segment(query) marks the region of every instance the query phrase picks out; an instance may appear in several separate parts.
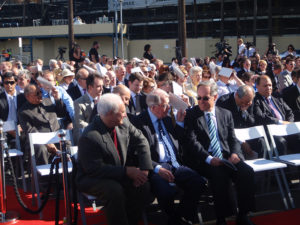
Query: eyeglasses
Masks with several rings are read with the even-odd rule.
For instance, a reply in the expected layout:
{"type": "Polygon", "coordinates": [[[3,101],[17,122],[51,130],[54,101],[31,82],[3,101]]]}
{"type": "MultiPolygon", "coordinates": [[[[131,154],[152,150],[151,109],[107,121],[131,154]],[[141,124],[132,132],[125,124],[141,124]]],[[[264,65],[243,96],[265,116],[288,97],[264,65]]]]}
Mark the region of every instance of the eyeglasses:
{"type": "Polygon", "coordinates": [[[211,97],[205,96],[204,97],[198,96],[197,99],[198,101],[203,100],[204,101],[208,101],[210,98],[211,97]]]}
{"type": "Polygon", "coordinates": [[[87,78],[84,78],[80,77],[79,79],[83,80],[87,80],[87,78]]]}
{"type": "Polygon", "coordinates": [[[4,81],[5,86],[6,85],[10,85],[8,84],[13,85],[15,84],[15,81],[4,81]]]}

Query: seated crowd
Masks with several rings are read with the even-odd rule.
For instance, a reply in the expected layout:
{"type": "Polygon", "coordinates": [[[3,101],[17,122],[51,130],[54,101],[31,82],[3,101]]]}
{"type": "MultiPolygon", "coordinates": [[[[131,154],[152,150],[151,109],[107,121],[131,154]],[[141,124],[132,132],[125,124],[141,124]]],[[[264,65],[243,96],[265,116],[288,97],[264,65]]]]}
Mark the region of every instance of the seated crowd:
{"type": "MultiPolygon", "coordinates": [[[[134,58],[128,61],[118,58],[114,59],[103,56],[63,62],[50,59],[49,69],[44,70],[43,61],[39,59],[23,68],[18,62],[1,62],[0,67],[1,77],[0,104],[0,119],[4,121],[14,120],[19,126],[23,151],[28,158],[29,150],[28,132],[53,132],[63,128],[72,130],[74,144],[78,146],[78,168],[76,182],[80,191],[93,195],[104,202],[108,225],[136,225],[146,205],[150,202],[151,196],[155,196],[161,208],[167,215],[169,225],[190,224],[199,224],[197,213],[197,205],[201,196],[209,188],[213,196],[217,225],[227,224],[226,217],[236,214],[237,225],[253,225],[247,214],[255,209],[255,186],[254,171],[243,160],[263,157],[263,144],[261,140],[242,142],[238,142],[233,129],[272,124],[284,124],[300,120],[300,58],[288,53],[282,60],[276,51],[268,51],[262,58],[258,53],[246,54],[242,39],[239,42],[239,54],[231,64],[225,55],[214,57],[196,58],[190,61],[186,57],[179,62],[174,58],[171,66],[165,65],[162,60],[156,58],[151,54],[149,45],[143,58],[134,58]],[[179,207],[173,203],[179,188],[181,192],[179,207]],[[224,159],[235,165],[236,171],[224,166],[224,159]],[[236,192],[235,201],[232,195],[231,181],[235,184],[236,192]],[[229,75],[221,72],[223,66],[232,69],[229,75]]],[[[48,164],[51,158],[59,153],[59,146],[54,144],[35,146],[36,165],[48,164]]],[[[275,141],[280,154],[295,153],[300,136],[294,135],[288,138],[277,137],[275,141]]],[[[7,140],[14,138],[15,133],[8,133],[7,140]]]]}

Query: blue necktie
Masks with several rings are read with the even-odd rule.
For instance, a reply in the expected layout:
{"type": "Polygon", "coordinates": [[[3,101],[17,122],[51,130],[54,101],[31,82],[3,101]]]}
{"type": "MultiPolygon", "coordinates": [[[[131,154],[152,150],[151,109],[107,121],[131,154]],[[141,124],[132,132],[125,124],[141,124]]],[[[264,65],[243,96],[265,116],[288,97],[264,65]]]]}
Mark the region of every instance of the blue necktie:
{"type": "Polygon", "coordinates": [[[168,139],[165,133],[163,128],[162,127],[162,121],[159,119],[158,121],[157,119],[159,132],[159,137],[161,140],[163,144],[165,149],[168,152],[166,152],[170,158],[171,160],[172,166],[176,168],[180,167],[180,166],[176,159],[172,145],[168,139]]]}
{"type": "Polygon", "coordinates": [[[211,140],[210,144],[212,152],[212,156],[215,157],[217,157],[221,159],[223,158],[221,151],[220,145],[218,140],[217,137],[216,128],[212,118],[211,119],[212,114],[210,111],[208,114],[208,125],[210,140],[211,140]]]}

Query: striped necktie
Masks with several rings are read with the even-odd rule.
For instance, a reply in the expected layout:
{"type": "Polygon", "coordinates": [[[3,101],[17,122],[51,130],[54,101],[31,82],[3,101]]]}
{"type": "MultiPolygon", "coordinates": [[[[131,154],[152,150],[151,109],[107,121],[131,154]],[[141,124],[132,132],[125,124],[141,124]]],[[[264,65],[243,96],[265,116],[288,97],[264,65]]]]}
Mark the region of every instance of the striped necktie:
{"type": "Polygon", "coordinates": [[[221,159],[223,158],[221,151],[220,145],[218,140],[217,137],[216,128],[213,119],[211,118],[212,114],[210,111],[207,115],[208,115],[208,125],[210,140],[211,140],[210,144],[212,152],[212,156],[215,157],[217,157],[221,159]]]}

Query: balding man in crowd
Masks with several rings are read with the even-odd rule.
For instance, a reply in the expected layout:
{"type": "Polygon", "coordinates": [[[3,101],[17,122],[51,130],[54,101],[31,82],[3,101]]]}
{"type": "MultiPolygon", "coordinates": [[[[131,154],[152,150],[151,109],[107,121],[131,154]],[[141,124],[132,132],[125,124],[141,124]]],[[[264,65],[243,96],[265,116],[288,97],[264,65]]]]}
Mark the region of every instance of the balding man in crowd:
{"type": "MultiPolygon", "coordinates": [[[[55,101],[54,105],[50,99],[51,98],[42,98],[42,94],[40,89],[37,85],[30,84],[25,87],[24,94],[27,100],[27,102],[23,105],[18,114],[19,121],[23,131],[25,132],[27,139],[27,143],[29,143],[28,138],[28,133],[41,132],[53,132],[59,130],[60,126],[58,122],[58,117],[65,117],[67,112],[63,103],[59,96],[58,90],[54,88],[52,90],[52,95],[55,101]]],[[[37,165],[48,164],[49,157],[55,155],[58,149],[54,144],[50,144],[46,145],[35,145],[35,156],[37,165]]],[[[27,145],[27,153],[29,150],[29,145],[27,145]]]]}
{"type": "MultiPolygon", "coordinates": [[[[294,115],[290,107],[286,104],[282,98],[277,98],[272,95],[272,83],[269,77],[264,74],[256,79],[256,83],[257,91],[254,101],[254,113],[255,117],[256,125],[281,124],[286,124],[294,121],[294,115]]],[[[287,153],[287,141],[291,148],[296,148],[295,141],[292,136],[285,137],[275,136],[276,145],[280,155],[287,153]]]]}
{"type": "Polygon", "coordinates": [[[79,141],[78,150],[78,163],[77,182],[79,190],[95,196],[105,203],[106,215],[109,225],[137,225],[147,200],[149,194],[148,173],[152,168],[149,147],[148,143],[143,134],[130,123],[127,119],[125,105],[120,96],[113,94],[106,94],[101,97],[97,106],[98,114],[93,121],[84,131],[79,141]],[[128,155],[127,153],[129,149],[136,152],[139,160],[137,167],[130,166],[126,166],[128,155]]]}
{"type": "MultiPolygon", "coordinates": [[[[221,96],[217,101],[216,105],[223,108],[229,110],[232,114],[234,122],[234,128],[246,128],[250,127],[255,126],[255,120],[253,112],[253,101],[255,94],[253,87],[247,85],[243,85],[238,88],[236,92],[229,94],[221,96]]],[[[242,143],[242,148],[245,158],[253,158],[256,154],[252,151],[255,150],[259,154],[259,158],[263,156],[262,145],[261,147],[261,142],[256,140],[252,141],[251,140],[246,142],[242,143]],[[260,143],[257,145],[258,141],[260,143]]]]}

